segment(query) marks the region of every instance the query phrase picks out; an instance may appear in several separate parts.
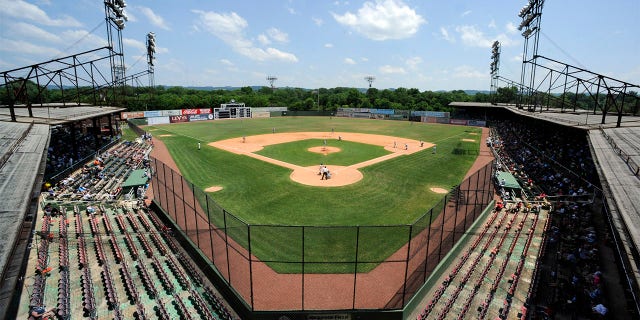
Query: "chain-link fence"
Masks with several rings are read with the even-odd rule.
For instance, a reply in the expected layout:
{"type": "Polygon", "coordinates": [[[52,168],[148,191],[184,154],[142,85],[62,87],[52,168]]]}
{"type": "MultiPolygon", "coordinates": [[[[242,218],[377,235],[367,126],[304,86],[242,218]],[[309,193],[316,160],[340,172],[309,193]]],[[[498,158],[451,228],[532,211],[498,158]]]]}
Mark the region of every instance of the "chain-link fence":
{"type": "Polygon", "coordinates": [[[493,199],[494,187],[491,182],[492,162],[470,176],[444,196],[436,205],[411,224],[376,226],[315,226],[251,225],[224,209],[199,188],[162,162],[151,157],[153,200],[161,207],[182,233],[192,241],[199,253],[207,257],[225,280],[252,310],[329,310],[362,309],[391,310],[402,308],[427,279],[434,269],[493,199]],[[398,242],[401,246],[395,253],[383,259],[377,258],[382,242],[398,242]]]}

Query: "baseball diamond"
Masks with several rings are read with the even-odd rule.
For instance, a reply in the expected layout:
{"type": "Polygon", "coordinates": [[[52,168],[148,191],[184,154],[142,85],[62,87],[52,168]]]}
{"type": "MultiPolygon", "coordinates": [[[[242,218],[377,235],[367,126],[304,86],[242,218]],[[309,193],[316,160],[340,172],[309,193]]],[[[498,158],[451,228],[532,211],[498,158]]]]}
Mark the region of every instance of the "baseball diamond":
{"type": "Polygon", "coordinates": [[[408,126],[401,122],[316,118],[292,118],[227,121],[206,125],[196,124],[147,127],[149,131],[162,138],[152,153],[155,170],[154,197],[175,222],[211,261],[239,294],[257,310],[302,309],[398,308],[406,297],[405,279],[423,269],[431,271],[492,199],[492,189],[484,184],[490,180],[491,170],[485,157],[478,158],[480,128],[429,124],[408,126]],[[296,144],[309,140],[321,147],[334,147],[339,143],[351,143],[350,148],[380,148],[373,156],[343,165],[332,165],[328,158],[348,150],[330,153],[312,152],[296,144]],[[459,195],[438,193],[462,182],[467,172],[483,168],[454,193],[459,195]],[[333,173],[330,180],[322,180],[317,174],[321,162],[333,173]],[[187,185],[193,182],[193,190],[177,189],[180,174],[184,175],[187,185]],[[288,151],[273,157],[262,156],[272,146],[288,151]],[[207,147],[199,151],[193,147],[197,141],[206,141],[207,147]],[[217,231],[202,230],[209,220],[217,231]],[[212,186],[217,190],[208,194],[202,191],[212,186]],[[429,150],[436,144],[440,147],[437,154],[429,150]],[[281,129],[273,133],[274,124],[281,129]],[[361,173],[354,179],[350,173],[361,173]]]}

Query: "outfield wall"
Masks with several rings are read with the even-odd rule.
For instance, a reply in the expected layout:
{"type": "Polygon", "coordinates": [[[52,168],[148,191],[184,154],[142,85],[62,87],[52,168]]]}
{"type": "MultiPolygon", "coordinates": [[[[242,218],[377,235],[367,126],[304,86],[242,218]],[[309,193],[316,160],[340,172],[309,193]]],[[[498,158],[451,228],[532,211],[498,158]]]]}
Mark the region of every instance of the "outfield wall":
{"type": "Polygon", "coordinates": [[[216,272],[212,276],[219,277],[242,302],[255,319],[277,319],[283,315],[313,314],[327,310],[339,310],[338,314],[356,315],[363,310],[377,310],[381,312],[401,311],[411,298],[422,286],[437,266],[493,199],[492,163],[486,165],[443,196],[442,200],[410,225],[376,226],[330,226],[249,225],[217,204],[206,193],[159,160],[151,157],[153,195],[155,204],[161,208],[181,235],[190,240],[196,252],[207,259],[216,272]],[[348,233],[350,240],[340,245],[352,249],[352,258],[332,260],[328,251],[325,261],[315,261],[305,254],[305,249],[323,245],[310,241],[315,233],[348,233]],[[375,241],[385,241],[377,237],[382,229],[392,228],[397,236],[407,239],[407,243],[394,254],[383,261],[366,260],[368,250],[376,250],[375,241]],[[251,248],[268,247],[274,251],[272,258],[285,246],[268,236],[277,234],[282,242],[283,234],[291,237],[289,242],[301,242],[297,249],[299,259],[260,261],[251,248]],[[304,272],[311,266],[336,264],[346,272],[339,274],[321,274],[304,272]],[[300,272],[293,274],[278,274],[268,266],[278,264],[294,265],[300,272]]]}

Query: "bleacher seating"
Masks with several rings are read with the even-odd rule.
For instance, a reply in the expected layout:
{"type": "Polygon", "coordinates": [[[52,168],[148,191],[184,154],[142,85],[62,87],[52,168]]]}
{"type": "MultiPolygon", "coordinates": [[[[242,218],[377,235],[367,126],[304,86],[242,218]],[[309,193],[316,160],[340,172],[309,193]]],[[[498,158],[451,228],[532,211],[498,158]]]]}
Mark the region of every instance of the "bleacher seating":
{"type": "Polygon", "coordinates": [[[43,305],[47,302],[55,303],[57,319],[70,319],[80,315],[84,318],[143,319],[156,317],[167,319],[177,316],[183,318],[204,316],[213,319],[232,319],[222,299],[215,308],[205,306],[202,291],[205,280],[157,218],[137,201],[112,202],[117,198],[106,194],[117,190],[130,171],[145,164],[143,159],[149,149],[145,145],[131,144],[118,146],[104,156],[97,169],[92,163],[73,173],[56,187],[54,192],[44,194],[40,210],[51,203],[56,209],[38,220],[34,248],[35,254],[30,268],[36,272],[29,283],[28,300],[24,305],[43,305]],[[118,299],[125,293],[127,303],[121,304],[118,299]],[[92,270],[101,280],[92,280],[92,270]],[[81,294],[73,295],[74,285],[81,294]],[[48,286],[47,279],[51,279],[52,287],[48,286]],[[74,208],[72,216],[67,208],[74,208]],[[77,192],[81,186],[85,192],[77,192]],[[69,222],[74,224],[69,231],[69,222]],[[115,279],[114,270],[119,270],[115,279]],[[159,284],[164,289],[158,292],[159,284]],[[92,196],[84,199],[87,193],[92,196]],[[142,248],[144,254],[138,252],[142,248]]]}

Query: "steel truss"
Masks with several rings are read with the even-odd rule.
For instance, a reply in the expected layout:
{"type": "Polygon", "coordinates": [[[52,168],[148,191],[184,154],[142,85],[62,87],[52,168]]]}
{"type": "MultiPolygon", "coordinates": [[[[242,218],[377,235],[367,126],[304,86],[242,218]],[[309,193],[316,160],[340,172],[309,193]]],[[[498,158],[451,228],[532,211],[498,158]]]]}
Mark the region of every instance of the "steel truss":
{"type": "Polygon", "coordinates": [[[92,95],[93,104],[97,105],[102,102],[107,102],[107,95],[105,91],[113,87],[113,82],[101,71],[104,67],[99,67],[99,63],[111,57],[112,50],[108,47],[103,47],[55,59],[29,66],[2,72],[1,75],[3,83],[0,83],[0,89],[5,88],[7,103],[10,110],[11,121],[16,121],[14,108],[17,103],[24,103],[28,109],[29,116],[33,117],[31,106],[38,105],[42,106],[45,102],[43,94],[51,87],[58,89],[62,95],[60,102],[64,104],[69,103],[79,105],[81,96],[92,95]],[[30,93],[26,85],[30,82],[35,83],[36,94],[30,93]]]}
{"type": "Polygon", "coordinates": [[[533,90],[529,100],[533,103],[527,104],[530,111],[542,111],[544,105],[546,109],[555,108],[563,112],[570,111],[587,110],[595,114],[599,111],[602,115],[601,123],[605,124],[606,116],[613,111],[617,116],[617,128],[621,123],[622,116],[626,114],[637,115],[640,104],[640,86],[619,80],[578,67],[567,64],[553,59],[538,55],[531,63],[533,68],[539,73],[538,77],[533,76],[531,81],[533,90]],[[579,103],[577,99],[581,94],[590,97],[588,105],[583,102],[579,103]]]}

